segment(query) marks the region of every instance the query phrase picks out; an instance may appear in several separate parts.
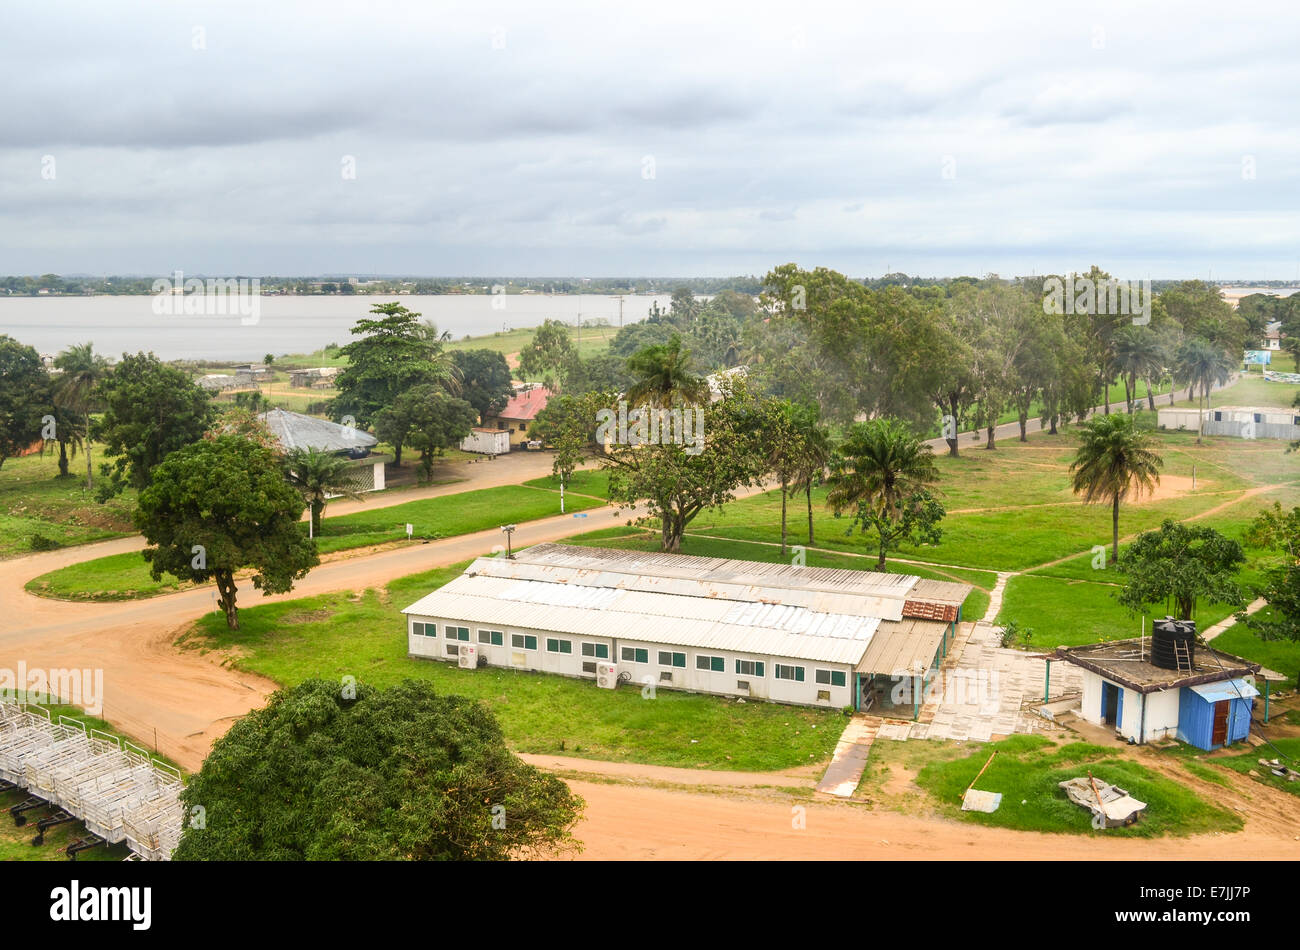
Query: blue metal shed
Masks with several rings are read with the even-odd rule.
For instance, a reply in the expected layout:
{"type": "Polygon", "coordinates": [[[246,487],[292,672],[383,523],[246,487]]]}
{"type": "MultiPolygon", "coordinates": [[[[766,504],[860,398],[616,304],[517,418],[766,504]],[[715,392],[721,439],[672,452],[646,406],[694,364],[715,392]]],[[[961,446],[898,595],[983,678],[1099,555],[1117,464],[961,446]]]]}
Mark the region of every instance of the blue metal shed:
{"type": "Polygon", "coordinates": [[[1249,732],[1253,698],[1260,693],[1251,683],[1242,678],[1186,687],[1180,691],[1179,710],[1178,739],[1207,751],[1245,739],[1249,732]]]}

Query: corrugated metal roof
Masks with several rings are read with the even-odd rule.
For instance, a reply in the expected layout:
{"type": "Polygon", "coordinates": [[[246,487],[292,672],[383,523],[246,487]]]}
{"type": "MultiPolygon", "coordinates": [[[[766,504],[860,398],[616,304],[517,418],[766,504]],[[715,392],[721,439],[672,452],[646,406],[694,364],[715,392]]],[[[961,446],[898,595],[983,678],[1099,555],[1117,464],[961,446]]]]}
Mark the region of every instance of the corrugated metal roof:
{"type": "Polygon", "coordinates": [[[886,675],[906,675],[919,674],[928,668],[938,650],[947,627],[944,622],[923,620],[905,620],[901,622],[882,622],[856,666],[858,672],[886,675]]]}
{"type": "Polygon", "coordinates": [[[573,634],[626,638],[693,647],[856,664],[872,672],[910,671],[929,664],[946,629],[946,623],[904,619],[904,603],[929,604],[935,593],[933,613],[948,615],[947,598],[970,591],[967,585],[922,580],[913,576],[679,555],[543,544],[520,553],[515,559],[488,557],[477,559],[464,574],[403,610],[411,615],[573,634]],[[860,664],[866,654],[872,663],[860,664]]]}
{"type": "Polygon", "coordinates": [[[368,448],[378,444],[376,437],[354,427],[348,427],[326,420],[282,409],[275,409],[259,415],[283,449],[289,450],[303,448],[326,452],[335,452],[360,448],[368,448]]]}
{"type": "Polygon", "coordinates": [[[1249,682],[1243,679],[1234,679],[1212,683],[1195,685],[1188,687],[1206,701],[1211,703],[1234,699],[1255,697],[1260,695],[1259,691],[1249,682]]]}

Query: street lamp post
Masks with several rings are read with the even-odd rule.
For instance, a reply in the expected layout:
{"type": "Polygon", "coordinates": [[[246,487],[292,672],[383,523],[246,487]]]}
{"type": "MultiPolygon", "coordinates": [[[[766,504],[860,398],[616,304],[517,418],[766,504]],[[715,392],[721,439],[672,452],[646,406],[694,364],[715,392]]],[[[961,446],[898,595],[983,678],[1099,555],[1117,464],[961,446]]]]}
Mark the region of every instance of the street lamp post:
{"type": "Polygon", "coordinates": [[[512,524],[501,526],[502,531],[506,536],[507,546],[506,559],[513,559],[513,556],[511,548],[511,536],[516,529],[517,525],[512,524]]]}

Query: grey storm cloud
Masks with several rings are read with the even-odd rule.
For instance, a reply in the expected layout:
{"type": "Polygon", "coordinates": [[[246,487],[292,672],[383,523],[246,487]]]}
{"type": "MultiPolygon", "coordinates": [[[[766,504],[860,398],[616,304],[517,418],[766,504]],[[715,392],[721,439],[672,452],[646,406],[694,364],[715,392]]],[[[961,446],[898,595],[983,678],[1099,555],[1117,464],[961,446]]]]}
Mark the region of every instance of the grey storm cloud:
{"type": "Polygon", "coordinates": [[[567,0],[556,4],[307,2],[192,4],[131,0],[103,6],[52,0],[8,9],[0,43],[0,80],[8,92],[0,123],[0,272],[135,271],[343,272],[361,266],[389,273],[758,273],[789,259],[862,273],[1018,273],[1101,264],[1115,271],[1186,275],[1294,271],[1300,236],[1297,21],[1284,1],[1134,10],[1117,0],[1048,11],[1026,0],[993,12],[952,1],[870,11],[846,2],[615,5],[567,0]]]}

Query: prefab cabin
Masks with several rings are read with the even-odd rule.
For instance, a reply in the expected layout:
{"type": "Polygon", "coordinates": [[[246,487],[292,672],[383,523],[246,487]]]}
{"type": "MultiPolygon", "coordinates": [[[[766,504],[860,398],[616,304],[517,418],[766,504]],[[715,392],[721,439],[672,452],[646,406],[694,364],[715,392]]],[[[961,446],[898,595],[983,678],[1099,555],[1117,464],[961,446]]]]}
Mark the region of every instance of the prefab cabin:
{"type": "MultiPolygon", "coordinates": [[[[722,559],[542,544],[514,556],[478,558],[463,575],[406,608],[408,653],[473,668],[481,665],[589,678],[606,687],[667,688],[804,705],[861,708],[872,703],[885,682],[905,677],[919,696],[953,639],[968,586],[901,575],[722,559]]],[[[915,715],[920,703],[907,700],[908,712],[915,715]]]]}

